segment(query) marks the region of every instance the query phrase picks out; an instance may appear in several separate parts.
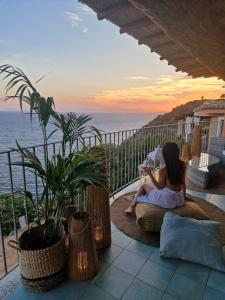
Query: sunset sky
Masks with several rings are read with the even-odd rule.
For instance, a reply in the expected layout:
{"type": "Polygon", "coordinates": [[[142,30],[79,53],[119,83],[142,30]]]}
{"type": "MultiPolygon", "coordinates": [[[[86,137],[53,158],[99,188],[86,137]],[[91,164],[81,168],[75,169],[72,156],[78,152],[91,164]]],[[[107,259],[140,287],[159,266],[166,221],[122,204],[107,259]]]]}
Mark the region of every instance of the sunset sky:
{"type": "MultiPolygon", "coordinates": [[[[139,46],[136,40],[125,34],[120,35],[118,28],[107,21],[98,21],[95,14],[85,6],[73,0],[0,0],[0,64],[8,63],[21,68],[34,81],[48,72],[47,77],[39,84],[38,89],[45,96],[53,96],[58,110],[65,111],[90,112],[133,112],[154,113],[167,111],[175,106],[194,99],[199,99],[202,95],[206,98],[218,98],[223,92],[223,81],[214,78],[206,79],[201,78],[191,79],[184,73],[176,73],[174,67],[168,65],[166,61],[160,61],[158,55],[153,53],[145,46],[139,46]]],[[[8,102],[0,104],[0,110],[18,110],[18,104],[8,102]]],[[[5,97],[2,83],[0,89],[0,98],[5,97]]]]}

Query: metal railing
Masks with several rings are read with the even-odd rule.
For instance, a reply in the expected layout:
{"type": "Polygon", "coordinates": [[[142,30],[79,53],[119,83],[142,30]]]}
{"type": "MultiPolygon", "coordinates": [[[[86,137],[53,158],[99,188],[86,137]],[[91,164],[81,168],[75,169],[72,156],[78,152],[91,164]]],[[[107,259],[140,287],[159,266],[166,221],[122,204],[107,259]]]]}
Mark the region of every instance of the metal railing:
{"type": "MultiPolygon", "coordinates": [[[[146,158],[147,154],[159,145],[161,146],[168,141],[174,141],[181,147],[186,142],[190,142],[192,137],[194,124],[183,125],[181,124],[171,124],[167,125],[155,126],[103,134],[103,139],[102,143],[106,148],[110,178],[109,179],[109,184],[111,196],[139,178],[138,168],[139,164],[146,158]]],[[[14,162],[21,160],[20,154],[15,150],[5,151],[0,153],[0,237],[0,278],[5,275],[17,265],[17,253],[13,250],[8,248],[7,243],[8,239],[16,239],[22,230],[18,220],[23,214],[28,222],[30,218],[33,218],[33,212],[31,207],[26,198],[18,196],[18,189],[28,190],[33,193],[37,202],[40,192],[41,186],[36,173],[32,174],[25,168],[13,165],[14,162]]],[[[202,151],[207,153],[210,127],[209,122],[201,122],[202,132],[202,151]]],[[[89,147],[99,145],[100,143],[96,136],[84,137],[81,144],[78,140],[75,144],[73,151],[77,151],[82,148],[83,143],[89,147]]],[[[61,142],[48,143],[48,149],[49,157],[58,153],[61,142]]],[[[44,149],[43,145],[38,145],[27,148],[44,160],[44,149]]]]}

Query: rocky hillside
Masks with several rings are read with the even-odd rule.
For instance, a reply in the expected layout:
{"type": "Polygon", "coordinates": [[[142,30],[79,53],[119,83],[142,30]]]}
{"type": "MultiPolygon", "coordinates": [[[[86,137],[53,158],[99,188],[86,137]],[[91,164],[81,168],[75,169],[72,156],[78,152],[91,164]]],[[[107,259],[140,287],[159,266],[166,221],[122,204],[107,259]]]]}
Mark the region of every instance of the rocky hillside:
{"type": "MultiPolygon", "coordinates": [[[[155,125],[172,124],[177,123],[178,120],[181,119],[186,116],[190,116],[193,115],[193,110],[197,107],[204,103],[205,102],[210,100],[208,100],[194,100],[178,106],[174,108],[169,112],[162,115],[159,115],[154,119],[144,126],[144,127],[155,126],[155,125]]],[[[217,100],[211,100],[212,101],[219,101],[217,100]]]]}

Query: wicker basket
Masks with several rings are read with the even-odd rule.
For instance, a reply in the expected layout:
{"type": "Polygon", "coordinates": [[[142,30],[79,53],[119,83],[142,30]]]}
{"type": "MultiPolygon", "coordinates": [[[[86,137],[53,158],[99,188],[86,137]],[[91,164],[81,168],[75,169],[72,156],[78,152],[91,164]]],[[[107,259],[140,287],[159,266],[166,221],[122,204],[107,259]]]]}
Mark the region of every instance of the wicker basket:
{"type": "Polygon", "coordinates": [[[19,241],[11,240],[8,242],[9,246],[17,250],[19,255],[19,264],[22,277],[24,279],[23,282],[36,281],[36,286],[39,291],[47,289],[40,286],[38,286],[38,281],[46,281],[46,286],[48,286],[47,290],[55,285],[55,280],[57,276],[57,283],[58,281],[58,274],[62,273],[65,267],[66,259],[65,253],[65,249],[64,232],[62,235],[62,239],[53,245],[47,248],[39,250],[24,250],[22,245],[26,245],[28,241],[31,243],[40,236],[41,237],[43,233],[43,229],[42,226],[36,226],[22,233],[18,240],[19,241]],[[49,278],[49,280],[52,284],[47,283],[49,278]]]}
{"type": "Polygon", "coordinates": [[[69,250],[68,273],[69,277],[73,280],[81,281],[90,279],[96,275],[98,270],[98,259],[93,235],[93,231],[91,218],[87,212],[77,212],[71,217],[69,227],[70,245],[69,250]]]}
{"type": "Polygon", "coordinates": [[[42,292],[47,291],[55,287],[63,281],[66,277],[66,270],[65,268],[54,274],[51,276],[45,278],[35,279],[27,279],[22,276],[21,275],[21,280],[25,287],[31,291],[34,292],[42,292]]]}

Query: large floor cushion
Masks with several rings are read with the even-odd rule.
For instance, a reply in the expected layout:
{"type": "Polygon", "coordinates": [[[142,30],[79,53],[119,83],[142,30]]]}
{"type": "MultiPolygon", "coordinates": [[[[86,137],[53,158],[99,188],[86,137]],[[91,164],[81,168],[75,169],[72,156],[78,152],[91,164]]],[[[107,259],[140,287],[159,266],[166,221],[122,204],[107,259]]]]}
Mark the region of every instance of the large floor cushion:
{"type": "MultiPolygon", "coordinates": [[[[144,203],[138,203],[135,210],[136,213],[137,223],[143,229],[141,230],[152,232],[158,232],[160,231],[164,216],[168,209],[163,208],[152,204],[144,203]]],[[[200,208],[198,204],[193,201],[187,201],[185,205],[181,207],[170,210],[177,214],[184,217],[191,217],[195,219],[201,220],[205,220],[209,219],[206,213],[200,208]]]]}
{"type": "Polygon", "coordinates": [[[161,229],[160,242],[160,256],[168,258],[176,258],[186,260],[190,262],[197,263],[210,267],[219,271],[225,272],[225,262],[222,248],[220,227],[220,223],[214,221],[204,220],[198,220],[191,218],[182,217],[172,212],[166,212],[161,229]]]}

